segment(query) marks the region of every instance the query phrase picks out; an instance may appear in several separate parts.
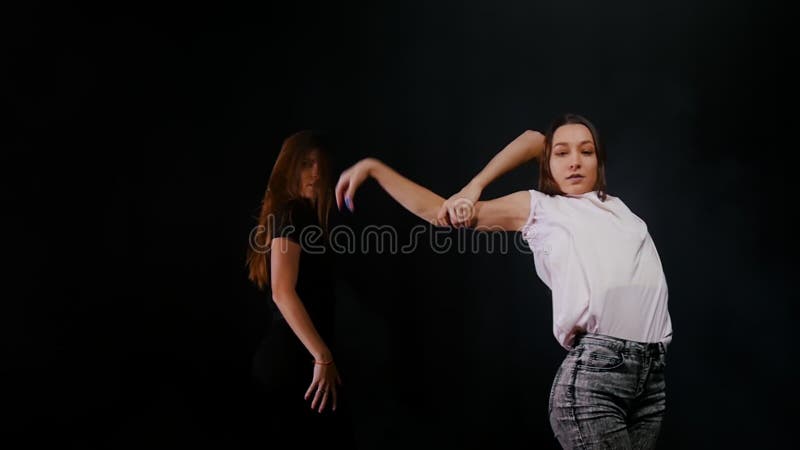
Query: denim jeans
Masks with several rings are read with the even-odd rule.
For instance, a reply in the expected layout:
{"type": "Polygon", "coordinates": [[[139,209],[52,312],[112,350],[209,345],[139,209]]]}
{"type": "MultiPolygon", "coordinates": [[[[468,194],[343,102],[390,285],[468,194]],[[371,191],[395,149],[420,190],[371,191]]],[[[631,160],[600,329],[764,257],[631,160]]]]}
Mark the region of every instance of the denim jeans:
{"type": "Polygon", "coordinates": [[[576,344],[568,354],[558,370],[551,389],[549,404],[549,414],[551,426],[561,446],[568,449],[650,449],[655,447],[666,405],[664,369],[667,349],[660,343],[643,343],[595,334],[585,334],[576,338],[576,344]]]}

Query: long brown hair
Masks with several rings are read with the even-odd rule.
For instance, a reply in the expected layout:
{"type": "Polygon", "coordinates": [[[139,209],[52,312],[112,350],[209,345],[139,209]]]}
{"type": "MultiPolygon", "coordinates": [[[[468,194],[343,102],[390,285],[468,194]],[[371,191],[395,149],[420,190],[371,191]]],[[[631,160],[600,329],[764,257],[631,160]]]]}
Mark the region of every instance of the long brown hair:
{"type": "Polygon", "coordinates": [[[539,191],[549,195],[565,195],[565,193],[560,189],[551,172],[549,164],[552,153],[553,136],[556,130],[563,125],[572,124],[577,124],[584,125],[591,133],[594,143],[598,162],[597,169],[597,177],[596,182],[592,190],[596,190],[598,198],[605,202],[607,195],[607,186],[605,174],[606,155],[604,147],[601,144],[598,133],[595,127],[588,119],[576,114],[565,114],[556,118],[551,124],[545,136],[545,146],[543,154],[539,164],[539,191]]]}
{"type": "Polygon", "coordinates": [[[247,253],[246,264],[248,268],[248,277],[260,290],[264,290],[270,283],[270,252],[274,222],[274,214],[284,209],[292,200],[302,199],[300,182],[303,160],[314,150],[319,151],[317,193],[314,205],[319,223],[327,235],[328,215],[333,202],[333,191],[331,184],[330,150],[327,137],[319,131],[305,130],[296,133],[285,139],[271,173],[262,202],[257,226],[251,231],[247,253]]]}

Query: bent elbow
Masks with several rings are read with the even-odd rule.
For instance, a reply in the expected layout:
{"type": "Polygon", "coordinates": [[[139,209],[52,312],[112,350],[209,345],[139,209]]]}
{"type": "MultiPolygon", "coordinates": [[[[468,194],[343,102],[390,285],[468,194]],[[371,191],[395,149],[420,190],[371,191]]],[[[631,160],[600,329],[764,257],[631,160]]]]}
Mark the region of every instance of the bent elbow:
{"type": "Polygon", "coordinates": [[[540,131],[534,130],[529,130],[531,129],[524,131],[523,135],[528,138],[537,138],[537,139],[544,136],[540,131]]]}
{"type": "Polygon", "coordinates": [[[272,301],[277,305],[285,303],[291,296],[291,290],[284,288],[272,288],[272,301]]]}

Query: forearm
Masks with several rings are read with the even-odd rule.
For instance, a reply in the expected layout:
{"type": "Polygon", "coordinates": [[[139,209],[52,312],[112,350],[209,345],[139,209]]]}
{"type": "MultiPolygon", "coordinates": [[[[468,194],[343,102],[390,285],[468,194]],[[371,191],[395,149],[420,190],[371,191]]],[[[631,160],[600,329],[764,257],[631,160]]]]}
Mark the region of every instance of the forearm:
{"type": "Polygon", "coordinates": [[[488,164],[469,182],[481,190],[505,173],[535,158],[539,158],[543,152],[544,148],[544,135],[540,132],[528,130],[512,141],[490,160],[488,164]]]}
{"type": "Polygon", "coordinates": [[[391,197],[409,211],[426,221],[433,222],[439,209],[444,201],[442,197],[403,176],[382,162],[374,159],[368,159],[369,173],[391,197]]]}
{"type": "Polygon", "coordinates": [[[316,361],[329,361],[333,358],[332,353],[319,334],[298,295],[294,289],[284,289],[273,295],[273,299],[285,320],[292,330],[316,361]]]}

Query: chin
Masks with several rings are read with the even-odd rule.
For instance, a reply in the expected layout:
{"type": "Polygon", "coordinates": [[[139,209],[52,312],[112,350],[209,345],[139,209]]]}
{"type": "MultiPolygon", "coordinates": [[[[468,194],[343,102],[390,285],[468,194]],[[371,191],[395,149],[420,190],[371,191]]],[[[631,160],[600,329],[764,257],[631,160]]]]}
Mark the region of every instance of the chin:
{"type": "Polygon", "coordinates": [[[570,186],[569,188],[565,189],[562,188],[562,190],[565,194],[574,195],[581,195],[586,193],[591,192],[591,189],[579,187],[577,186],[570,186]]]}

